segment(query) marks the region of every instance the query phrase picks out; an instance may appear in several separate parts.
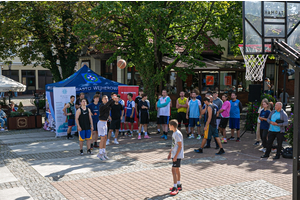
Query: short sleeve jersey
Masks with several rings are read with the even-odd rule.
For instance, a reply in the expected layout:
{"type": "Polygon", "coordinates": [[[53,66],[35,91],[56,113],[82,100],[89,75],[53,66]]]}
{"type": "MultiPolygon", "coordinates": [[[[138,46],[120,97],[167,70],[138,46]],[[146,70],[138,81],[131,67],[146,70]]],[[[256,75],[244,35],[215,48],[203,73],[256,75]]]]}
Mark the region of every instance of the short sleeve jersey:
{"type": "Polygon", "coordinates": [[[139,109],[139,114],[144,113],[148,113],[150,105],[149,101],[147,100],[145,101],[139,101],[138,105],[139,109]],[[142,106],[148,107],[148,109],[141,109],[142,106]]]}
{"type": "Polygon", "coordinates": [[[183,137],[182,133],[178,130],[174,132],[173,131],[172,138],[172,143],[171,152],[171,156],[173,159],[176,154],[178,149],[178,142],[181,142],[182,144],[181,150],[180,151],[177,157],[177,159],[181,159],[184,158],[184,150],[183,137]]]}
{"type": "Polygon", "coordinates": [[[87,106],[91,111],[92,115],[92,118],[94,122],[99,120],[99,116],[100,112],[99,110],[100,102],[97,103],[99,104],[96,104],[92,103],[87,106]]]}
{"type": "Polygon", "coordinates": [[[240,102],[237,98],[235,101],[230,100],[231,107],[230,112],[230,118],[240,118],[240,111],[241,113],[240,108],[239,106],[240,102]]]}
{"type": "Polygon", "coordinates": [[[201,102],[197,99],[195,100],[190,100],[188,104],[189,104],[189,118],[199,118],[200,116],[199,106],[201,106],[201,102]]]}
{"type": "Polygon", "coordinates": [[[111,107],[111,114],[112,120],[116,120],[120,119],[121,115],[121,111],[123,110],[123,106],[120,104],[113,104],[111,107]]]}
{"type": "MultiPolygon", "coordinates": [[[[128,100],[127,103],[126,112],[126,116],[129,117],[131,116],[132,112],[132,110],[135,106],[135,102],[133,100],[131,101],[128,100]]],[[[133,113],[133,117],[134,119],[135,112],[133,113]]]]}
{"type": "MultiPolygon", "coordinates": [[[[270,114],[270,110],[261,110],[260,114],[259,116],[263,118],[268,118],[270,114]]],[[[261,121],[260,125],[260,129],[267,129],[268,131],[269,127],[269,123],[267,121],[263,120],[264,121],[261,121]]]]}

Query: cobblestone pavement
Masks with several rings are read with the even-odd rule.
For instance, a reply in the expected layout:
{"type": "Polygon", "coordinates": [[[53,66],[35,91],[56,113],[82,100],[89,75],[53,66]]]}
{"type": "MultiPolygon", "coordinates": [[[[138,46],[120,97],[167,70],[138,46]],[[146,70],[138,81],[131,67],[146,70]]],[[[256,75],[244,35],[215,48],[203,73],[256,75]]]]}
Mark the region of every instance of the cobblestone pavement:
{"type": "Polygon", "coordinates": [[[119,139],[120,145],[111,144],[106,147],[110,160],[102,162],[96,156],[98,150],[93,150],[94,155],[79,156],[78,140],[65,140],[65,138],[54,138],[55,134],[38,129],[23,131],[6,131],[0,133],[0,199],[70,199],[146,199],[150,200],[159,199],[248,199],[292,199],[292,160],[282,158],[276,161],[259,158],[262,154],[258,151],[259,147],[253,146],[255,135],[247,132],[240,142],[230,141],[223,145],[226,153],[221,156],[217,156],[214,141],[210,149],[205,149],[203,154],[194,153],[194,149],[199,147],[201,140],[189,139],[184,139],[185,157],[182,162],[181,171],[181,181],[184,189],[175,197],[170,196],[168,190],[172,186],[171,161],[166,159],[171,145],[171,139],[165,140],[159,138],[152,129],[151,139],[137,140],[137,137],[129,138],[122,135],[119,139]]]}

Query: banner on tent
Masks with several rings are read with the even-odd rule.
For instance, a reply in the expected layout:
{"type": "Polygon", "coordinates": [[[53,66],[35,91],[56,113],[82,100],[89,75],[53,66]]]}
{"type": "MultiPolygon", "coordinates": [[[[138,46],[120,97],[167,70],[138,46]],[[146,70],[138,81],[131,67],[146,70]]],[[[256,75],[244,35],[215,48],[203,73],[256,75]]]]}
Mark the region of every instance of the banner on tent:
{"type": "MultiPolygon", "coordinates": [[[[74,87],[54,87],[53,90],[54,104],[54,108],[56,127],[56,136],[66,136],[67,134],[68,125],[67,116],[64,115],[63,110],[64,106],[70,101],[70,96],[73,95],[76,97],[76,88],[74,87]]],[[[76,131],[77,131],[77,126],[74,126],[72,129],[72,133],[76,131]]]]}
{"type": "MultiPolygon", "coordinates": [[[[120,94],[121,99],[123,99],[125,103],[125,112],[126,114],[127,100],[128,100],[127,95],[128,93],[132,93],[133,95],[133,99],[135,102],[135,99],[138,95],[139,90],[139,86],[118,86],[118,94],[120,94]]],[[[135,110],[134,126],[134,130],[138,130],[138,120],[136,116],[137,112],[135,110]]],[[[129,123],[129,125],[131,129],[131,125],[129,123]]]]}

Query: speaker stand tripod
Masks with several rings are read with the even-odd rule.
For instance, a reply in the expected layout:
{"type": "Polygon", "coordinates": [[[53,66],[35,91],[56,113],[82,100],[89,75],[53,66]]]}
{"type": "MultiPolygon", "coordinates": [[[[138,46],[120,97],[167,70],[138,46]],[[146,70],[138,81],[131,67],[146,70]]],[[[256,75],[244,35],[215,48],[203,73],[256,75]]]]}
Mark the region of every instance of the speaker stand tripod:
{"type": "MultiPolygon", "coordinates": [[[[247,130],[247,128],[244,129],[244,132],[240,135],[240,138],[242,138],[242,136],[248,131],[250,131],[250,130],[247,130]]],[[[252,103],[252,112],[254,109],[253,109],[254,108],[254,102],[251,102],[252,103]]],[[[251,130],[251,134],[253,134],[253,130],[254,130],[254,124],[251,130]]],[[[247,119],[246,120],[247,120],[247,119]]],[[[246,126],[245,127],[246,127],[246,126]]]]}

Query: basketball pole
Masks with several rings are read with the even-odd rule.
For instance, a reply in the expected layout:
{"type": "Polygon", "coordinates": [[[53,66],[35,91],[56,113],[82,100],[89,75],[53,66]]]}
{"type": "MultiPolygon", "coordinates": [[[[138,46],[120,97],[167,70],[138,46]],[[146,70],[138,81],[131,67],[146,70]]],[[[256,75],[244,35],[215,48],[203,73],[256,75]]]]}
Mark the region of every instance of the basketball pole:
{"type": "Polygon", "coordinates": [[[300,147],[300,120],[299,116],[300,112],[300,108],[299,104],[300,96],[300,89],[299,91],[300,85],[300,68],[296,66],[295,70],[295,74],[294,93],[295,97],[294,110],[293,139],[293,200],[297,200],[300,199],[300,166],[299,159],[300,151],[299,153],[300,147]]]}
{"type": "Polygon", "coordinates": [[[281,65],[284,67],[284,77],[283,92],[283,96],[282,100],[283,106],[284,111],[286,111],[287,102],[285,102],[286,92],[286,81],[287,73],[288,65],[286,61],[285,60],[284,64],[281,65]]]}

